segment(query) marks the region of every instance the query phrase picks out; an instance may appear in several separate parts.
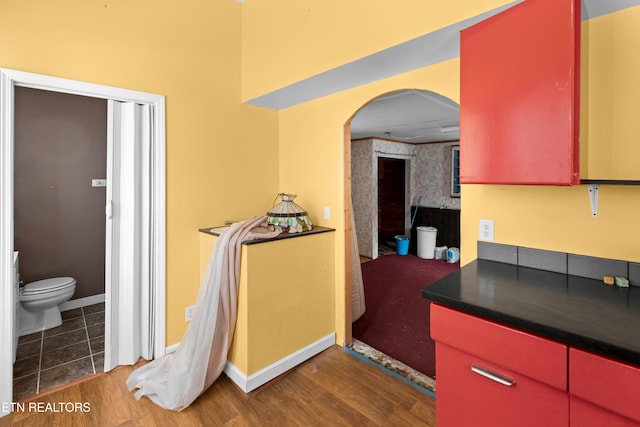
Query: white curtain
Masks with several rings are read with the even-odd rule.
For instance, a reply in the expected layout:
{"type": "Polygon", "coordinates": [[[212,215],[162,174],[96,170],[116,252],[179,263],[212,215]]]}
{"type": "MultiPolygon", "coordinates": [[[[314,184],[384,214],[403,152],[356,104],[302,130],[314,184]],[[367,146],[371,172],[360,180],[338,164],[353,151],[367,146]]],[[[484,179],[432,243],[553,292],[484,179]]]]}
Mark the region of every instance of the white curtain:
{"type": "Polygon", "coordinates": [[[354,322],[362,316],[366,310],[364,288],[358,245],[355,221],[352,202],[349,208],[351,212],[351,240],[352,244],[351,257],[351,267],[352,275],[351,279],[352,295],[352,322],[354,322]]]}
{"type": "Polygon", "coordinates": [[[243,241],[259,238],[272,237],[279,233],[267,231],[261,226],[267,218],[263,216],[233,224],[218,237],[200,286],[192,321],[176,351],[153,361],[135,370],[127,380],[128,390],[138,389],[135,395],[136,399],[146,396],[163,408],[180,411],[187,407],[214,383],[224,368],[230,343],[234,332],[237,310],[237,296],[239,280],[241,247],[243,241]]]}

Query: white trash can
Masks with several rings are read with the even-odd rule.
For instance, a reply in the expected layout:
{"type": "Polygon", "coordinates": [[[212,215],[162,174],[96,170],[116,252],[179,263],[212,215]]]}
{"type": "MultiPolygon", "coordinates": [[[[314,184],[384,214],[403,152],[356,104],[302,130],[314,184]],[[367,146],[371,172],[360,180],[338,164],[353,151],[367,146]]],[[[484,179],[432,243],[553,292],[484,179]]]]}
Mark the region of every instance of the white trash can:
{"type": "Polygon", "coordinates": [[[417,253],[418,257],[425,259],[433,259],[435,256],[435,249],[437,232],[437,228],[431,227],[420,226],[416,228],[417,234],[417,253]]]}

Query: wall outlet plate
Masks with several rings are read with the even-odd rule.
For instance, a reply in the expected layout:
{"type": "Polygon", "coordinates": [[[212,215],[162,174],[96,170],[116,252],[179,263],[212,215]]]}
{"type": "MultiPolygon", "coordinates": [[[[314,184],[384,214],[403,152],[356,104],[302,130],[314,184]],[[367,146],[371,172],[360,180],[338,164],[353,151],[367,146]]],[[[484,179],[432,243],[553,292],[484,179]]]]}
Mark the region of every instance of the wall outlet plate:
{"type": "Polygon", "coordinates": [[[330,207],[328,206],[324,206],[324,215],[323,215],[325,220],[330,220],[331,218],[330,207]]]}
{"type": "Polygon", "coordinates": [[[479,240],[487,242],[494,242],[494,221],[486,219],[480,219],[479,224],[479,240]]]}
{"type": "Polygon", "coordinates": [[[195,308],[195,305],[193,305],[185,308],[185,322],[189,322],[191,321],[193,317],[193,313],[195,308]]]}

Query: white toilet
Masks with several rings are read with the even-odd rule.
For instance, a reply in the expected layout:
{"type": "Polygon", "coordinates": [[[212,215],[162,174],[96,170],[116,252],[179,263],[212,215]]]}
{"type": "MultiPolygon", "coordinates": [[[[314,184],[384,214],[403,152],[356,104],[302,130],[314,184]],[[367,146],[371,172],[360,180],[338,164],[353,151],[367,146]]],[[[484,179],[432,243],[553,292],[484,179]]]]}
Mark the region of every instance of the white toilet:
{"type": "Polygon", "coordinates": [[[48,329],[61,325],[62,321],[59,306],[62,303],[69,300],[74,294],[76,286],[76,280],[71,277],[56,277],[32,282],[19,289],[18,335],[21,336],[48,329]]]}

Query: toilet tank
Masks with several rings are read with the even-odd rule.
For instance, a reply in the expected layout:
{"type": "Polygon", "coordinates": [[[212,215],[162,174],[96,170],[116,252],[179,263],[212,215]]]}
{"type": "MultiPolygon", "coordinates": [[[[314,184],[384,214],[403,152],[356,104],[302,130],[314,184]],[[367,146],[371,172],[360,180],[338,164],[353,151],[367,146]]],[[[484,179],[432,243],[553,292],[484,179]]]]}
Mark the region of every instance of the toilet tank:
{"type": "Polygon", "coordinates": [[[13,316],[13,349],[13,364],[16,360],[17,345],[18,339],[18,321],[19,299],[19,253],[14,251],[13,276],[14,280],[13,285],[12,301],[14,309],[13,316]]]}

